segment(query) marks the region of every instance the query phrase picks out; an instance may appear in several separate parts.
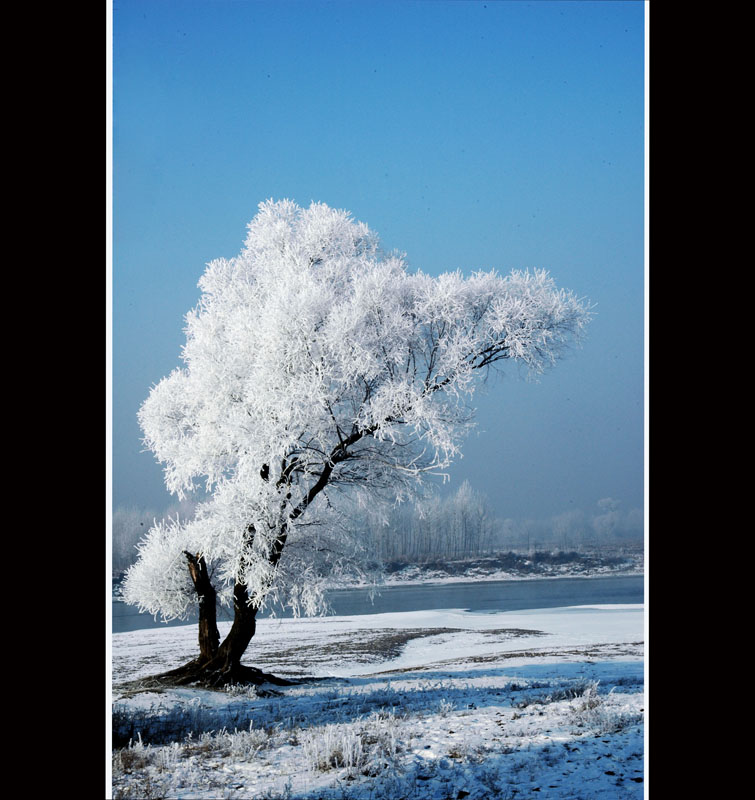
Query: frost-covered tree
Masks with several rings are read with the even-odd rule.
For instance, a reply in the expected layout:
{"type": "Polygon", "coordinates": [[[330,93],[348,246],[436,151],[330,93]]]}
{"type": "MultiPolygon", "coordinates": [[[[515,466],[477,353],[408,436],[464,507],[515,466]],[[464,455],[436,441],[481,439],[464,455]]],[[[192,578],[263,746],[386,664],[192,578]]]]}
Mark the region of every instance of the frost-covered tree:
{"type": "Polygon", "coordinates": [[[359,563],[360,542],[348,541],[347,528],[332,524],[333,508],[343,507],[343,497],[406,496],[427,476],[450,466],[471,423],[470,402],[480,378],[507,360],[515,360],[536,375],[554,363],[581,334],[591,315],[586,303],[569,291],[559,290],[545,271],[515,271],[504,277],[493,272],[449,273],[435,277],[407,270],[402,255],[382,252],[375,233],[347,213],[316,202],[304,209],[286,200],[262,202],[238,257],[211,261],[199,282],[202,293],[198,306],[187,315],[182,366],[154,387],[138,413],[146,444],[164,466],[166,487],[180,498],[202,485],[209,495],[189,522],[165,521],[154,526],[141,544],[139,559],[126,576],[125,600],[166,618],[181,617],[199,602],[200,655],[173,678],[221,683],[259,679],[259,673],[239,663],[255,631],[257,612],[272,598],[310,614],[322,606],[322,578],[333,570],[347,570],[359,563]],[[215,599],[233,606],[234,620],[228,636],[220,643],[215,620],[215,599]]]}
{"type": "Polygon", "coordinates": [[[573,510],[564,511],[556,515],[551,518],[551,527],[554,537],[554,543],[566,551],[570,547],[580,547],[584,541],[586,525],[584,512],[579,509],[571,509],[573,510]]]}
{"type": "Polygon", "coordinates": [[[620,521],[619,502],[610,497],[601,499],[596,503],[600,509],[600,513],[592,518],[592,526],[597,536],[599,541],[609,539],[620,521]]]}
{"type": "Polygon", "coordinates": [[[444,497],[434,494],[418,503],[385,509],[380,506],[366,510],[355,523],[360,527],[359,534],[374,541],[381,558],[386,561],[426,561],[438,559],[468,558],[489,553],[494,546],[499,523],[483,494],[474,490],[466,479],[456,491],[444,497]]]}
{"type": "Polygon", "coordinates": [[[124,572],[135,562],[137,555],[137,547],[144,534],[154,524],[156,519],[163,517],[188,516],[193,514],[194,503],[188,499],[173,505],[159,514],[156,510],[139,508],[132,506],[120,506],[114,509],[111,520],[112,566],[114,574],[124,572]]]}

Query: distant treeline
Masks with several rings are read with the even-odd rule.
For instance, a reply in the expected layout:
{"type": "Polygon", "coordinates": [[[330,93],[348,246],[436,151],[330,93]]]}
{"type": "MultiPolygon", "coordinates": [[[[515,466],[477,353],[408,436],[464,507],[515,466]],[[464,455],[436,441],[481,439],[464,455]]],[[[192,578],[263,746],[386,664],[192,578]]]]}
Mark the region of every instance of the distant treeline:
{"type": "Polygon", "coordinates": [[[475,491],[466,480],[456,492],[443,496],[438,496],[417,506],[408,504],[390,509],[387,513],[367,513],[358,523],[375,544],[382,560],[393,562],[424,562],[439,559],[467,559],[499,552],[573,551],[584,552],[608,548],[612,549],[623,544],[641,544],[643,540],[643,513],[638,509],[625,514],[620,511],[618,502],[608,498],[599,501],[593,513],[578,511],[565,512],[544,520],[526,520],[502,519],[496,515],[484,494],[475,491]]]}
{"type": "MultiPolygon", "coordinates": [[[[438,560],[466,559],[503,552],[575,551],[583,553],[597,550],[614,549],[623,545],[642,545],[644,517],[640,508],[622,512],[617,501],[607,498],[598,501],[592,512],[568,511],[543,520],[526,520],[502,519],[494,513],[485,495],[474,490],[466,480],[455,492],[435,496],[418,504],[406,503],[400,506],[368,511],[350,519],[348,524],[373,544],[377,556],[387,562],[420,563],[438,560]]],[[[137,544],[156,519],[179,516],[187,519],[193,515],[194,503],[186,501],[159,514],[155,510],[119,507],[114,511],[112,525],[113,572],[122,572],[135,561],[137,544]]]]}

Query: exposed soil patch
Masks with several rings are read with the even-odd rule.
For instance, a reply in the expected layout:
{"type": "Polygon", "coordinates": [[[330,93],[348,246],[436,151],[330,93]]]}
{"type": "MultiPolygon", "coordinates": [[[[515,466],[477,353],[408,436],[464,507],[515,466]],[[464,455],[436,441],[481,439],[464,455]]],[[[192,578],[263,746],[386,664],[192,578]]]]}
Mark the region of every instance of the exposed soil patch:
{"type": "MultiPolygon", "coordinates": [[[[468,633],[467,629],[451,628],[412,628],[410,629],[383,629],[346,633],[333,637],[328,643],[308,644],[273,653],[265,653],[266,663],[273,665],[279,662],[306,663],[309,665],[332,660],[334,655],[346,661],[369,663],[381,662],[398,658],[408,643],[416,639],[460,633],[468,633]]],[[[510,628],[474,631],[501,640],[522,636],[538,636],[545,635],[540,631],[510,628]]]]}
{"type": "MultiPolygon", "coordinates": [[[[436,670],[440,667],[446,667],[460,664],[461,660],[470,664],[491,664],[511,659],[534,658],[572,658],[587,662],[609,658],[643,656],[644,642],[636,642],[616,644],[612,643],[598,644],[575,648],[566,647],[558,648],[547,648],[495,653],[459,658],[445,659],[418,666],[393,668],[389,670],[371,673],[375,675],[407,673],[436,670]]],[[[538,632],[524,631],[521,634],[538,635],[538,632]]]]}

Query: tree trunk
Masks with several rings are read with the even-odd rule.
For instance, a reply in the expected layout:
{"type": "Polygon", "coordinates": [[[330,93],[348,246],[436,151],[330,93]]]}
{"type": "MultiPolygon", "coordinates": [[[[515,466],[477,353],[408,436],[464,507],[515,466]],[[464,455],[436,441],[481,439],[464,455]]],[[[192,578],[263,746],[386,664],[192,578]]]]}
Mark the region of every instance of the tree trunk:
{"type": "MultiPolygon", "coordinates": [[[[143,688],[148,685],[172,685],[176,686],[193,684],[213,688],[234,684],[262,684],[291,685],[293,682],[249,666],[241,664],[241,660],[256,631],[256,617],[258,608],[248,602],[249,598],[245,585],[237,584],[234,588],[234,620],[230,631],[222,643],[218,645],[219,636],[215,622],[214,588],[213,594],[212,612],[203,614],[202,603],[208,601],[209,593],[205,594],[200,602],[200,656],[181,667],[136,682],[143,688]]],[[[189,558],[192,580],[196,574],[202,575],[201,567],[189,558]]]]}
{"type": "Polygon", "coordinates": [[[249,677],[244,673],[251,668],[241,666],[241,659],[256,632],[256,617],[258,609],[250,604],[247,591],[245,586],[237,583],[234,588],[234,620],[230,631],[218,649],[216,655],[206,666],[207,671],[216,673],[214,677],[222,683],[235,682],[243,682],[249,677]]]}
{"type": "Polygon", "coordinates": [[[190,574],[199,598],[199,623],[198,621],[200,655],[198,661],[202,663],[206,663],[213,659],[217,653],[220,640],[216,618],[216,592],[210,580],[206,563],[203,556],[195,556],[187,551],[184,551],[189,563],[188,565],[190,574]]]}

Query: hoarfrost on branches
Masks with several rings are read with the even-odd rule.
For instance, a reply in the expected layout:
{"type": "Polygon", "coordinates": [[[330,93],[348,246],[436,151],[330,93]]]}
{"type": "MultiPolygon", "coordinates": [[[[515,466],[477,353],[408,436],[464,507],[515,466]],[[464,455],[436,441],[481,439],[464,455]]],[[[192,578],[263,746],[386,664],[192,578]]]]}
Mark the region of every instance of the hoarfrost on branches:
{"type": "Polygon", "coordinates": [[[400,254],[382,252],[376,234],[346,213],[316,202],[304,209],[289,200],[261,202],[238,257],[211,261],[199,282],[202,293],[198,306],[187,315],[182,366],[155,386],[138,413],[146,444],[164,466],[166,487],[181,498],[203,486],[211,495],[189,523],[157,523],[142,544],[139,559],[126,578],[125,599],[169,618],[184,615],[195,598],[181,553],[188,550],[203,556],[213,572],[221,601],[230,603],[234,584],[242,583],[257,606],[271,596],[309,614],[322,606],[322,586],[330,573],[359,567],[369,543],[349,540],[349,525],[339,525],[334,510],[347,508],[338,493],[407,497],[428,473],[441,473],[452,463],[471,424],[470,400],[483,373],[513,358],[536,377],[560,357],[565,347],[579,339],[591,315],[587,304],[569,291],[558,289],[546,271],[450,273],[434,278],[420,271],[409,273],[400,254]]]}

